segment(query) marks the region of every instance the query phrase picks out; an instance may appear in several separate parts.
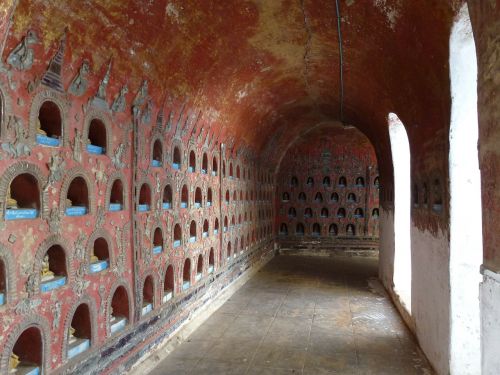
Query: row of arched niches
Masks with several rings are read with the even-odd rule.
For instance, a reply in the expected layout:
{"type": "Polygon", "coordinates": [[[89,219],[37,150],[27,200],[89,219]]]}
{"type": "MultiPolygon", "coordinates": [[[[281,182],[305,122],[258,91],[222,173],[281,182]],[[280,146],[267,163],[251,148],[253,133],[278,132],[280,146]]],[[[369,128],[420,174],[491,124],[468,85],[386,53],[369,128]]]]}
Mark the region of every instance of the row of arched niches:
{"type": "Polygon", "coordinates": [[[97,104],[90,97],[77,98],[43,86],[36,87],[24,100],[11,101],[5,76],[0,75],[0,228],[0,318],[10,323],[0,337],[0,373],[36,374],[77,363],[95,349],[109,344],[132,330],[137,324],[189,295],[200,285],[213,281],[218,273],[224,274],[273,239],[274,196],[275,186],[270,173],[259,169],[255,163],[235,156],[214,142],[204,142],[198,137],[165,131],[165,126],[139,124],[140,129],[134,129],[130,113],[115,113],[97,104]]]}
{"type": "Polygon", "coordinates": [[[305,236],[337,238],[371,238],[378,237],[379,225],[379,194],[380,184],[377,168],[372,166],[357,165],[349,169],[340,165],[331,165],[335,173],[310,172],[305,165],[304,170],[299,173],[295,171],[286,171],[281,174],[278,192],[279,208],[278,218],[279,232],[280,237],[290,237],[301,238],[305,236]]]}

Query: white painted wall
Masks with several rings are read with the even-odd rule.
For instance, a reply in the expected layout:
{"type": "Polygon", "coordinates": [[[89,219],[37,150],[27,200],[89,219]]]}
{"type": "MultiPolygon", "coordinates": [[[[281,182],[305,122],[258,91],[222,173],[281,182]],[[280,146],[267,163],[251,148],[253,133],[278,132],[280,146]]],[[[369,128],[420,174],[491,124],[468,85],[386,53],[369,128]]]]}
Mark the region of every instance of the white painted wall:
{"type": "Polygon", "coordinates": [[[464,4],[455,20],[450,39],[450,71],[452,102],[450,134],[450,153],[449,157],[450,173],[450,284],[451,288],[450,335],[450,374],[475,375],[481,373],[479,287],[481,276],[479,271],[483,256],[481,198],[481,187],[477,144],[478,140],[477,89],[477,66],[475,45],[467,5],[464,4]]]}
{"type": "Polygon", "coordinates": [[[380,207],[380,214],[379,218],[380,222],[379,231],[379,277],[386,289],[391,290],[393,289],[393,276],[394,270],[393,266],[394,262],[394,217],[392,211],[388,211],[380,207]]]}
{"type": "Polygon", "coordinates": [[[416,329],[416,335],[422,349],[439,375],[449,374],[450,313],[449,305],[450,301],[449,256],[449,248],[448,233],[440,231],[435,235],[428,231],[423,231],[412,224],[411,232],[413,253],[412,262],[413,275],[412,292],[412,314],[416,329]]]}
{"type": "Polygon", "coordinates": [[[482,318],[481,322],[482,336],[482,375],[498,375],[500,367],[500,356],[499,352],[500,344],[500,274],[488,270],[484,270],[484,279],[481,285],[481,312],[482,318]]]}

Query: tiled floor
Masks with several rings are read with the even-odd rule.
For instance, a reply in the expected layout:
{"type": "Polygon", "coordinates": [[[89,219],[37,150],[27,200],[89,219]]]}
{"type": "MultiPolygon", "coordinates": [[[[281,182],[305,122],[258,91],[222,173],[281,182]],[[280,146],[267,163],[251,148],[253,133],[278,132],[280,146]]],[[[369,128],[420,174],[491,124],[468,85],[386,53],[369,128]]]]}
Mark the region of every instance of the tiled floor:
{"type": "Polygon", "coordinates": [[[191,374],[239,374],[271,375],[292,374],[394,374],[398,375],[415,374],[432,374],[430,368],[377,280],[377,260],[372,258],[353,258],[341,257],[329,258],[286,256],[278,256],[262,269],[181,345],[152,371],[150,375],[191,374]]]}

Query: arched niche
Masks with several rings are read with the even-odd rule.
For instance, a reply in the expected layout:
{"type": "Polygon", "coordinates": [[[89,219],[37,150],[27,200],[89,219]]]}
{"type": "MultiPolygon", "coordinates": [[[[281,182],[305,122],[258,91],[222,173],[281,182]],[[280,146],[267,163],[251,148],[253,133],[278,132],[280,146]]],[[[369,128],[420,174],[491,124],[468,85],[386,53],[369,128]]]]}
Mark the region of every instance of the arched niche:
{"type": "Polygon", "coordinates": [[[194,204],[195,208],[201,208],[202,206],[202,191],[200,187],[197,187],[195,190],[195,200],[194,204]]]}
{"type": "Polygon", "coordinates": [[[320,236],[321,234],[321,227],[319,223],[314,223],[312,226],[311,234],[314,236],[320,236]]]}
{"type": "Polygon", "coordinates": [[[33,100],[30,112],[30,127],[29,136],[33,143],[45,146],[53,147],[68,146],[68,138],[67,117],[68,105],[63,96],[51,90],[48,90],[37,93],[33,100]]]}
{"type": "Polygon", "coordinates": [[[162,200],[162,208],[165,209],[172,209],[173,205],[173,192],[172,188],[170,184],[168,184],[164,187],[163,191],[162,200]]]}
{"type": "Polygon", "coordinates": [[[150,313],[154,308],[154,298],[155,294],[154,281],[152,274],[145,277],[142,290],[142,298],[141,315],[144,316],[150,313]]]}
{"type": "Polygon", "coordinates": [[[202,254],[200,254],[197,259],[197,267],[195,279],[197,281],[201,280],[201,279],[203,275],[204,260],[202,254]]]}
{"type": "Polygon", "coordinates": [[[218,164],[217,157],[215,156],[213,157],[212,166],[212,176],[217,176],[218,170],[218,164]]]}
{"type": "Polygon", "coordinates": [[[79,167],[75,167],[68,172],[64,179],[61,190],[60,203],[61,214],[68,216],[82,216],[88,214],[94,215],[95,204],[94,185],[83,168],[79,167]]]}
{"type": "Polygon", "coordinates": [[[309,176],[306,181],[306,187],[310,188],[314,186],[314,181],[313,177],[309,176]]]}
{"type": "Polygon", "coordinates": [[[111,266],[112,243],[111,238],[105,230],[101,229],[93,233],[88,242],[88,249],[87,253],[89,258],[88,260],[89,268],[89,273],[96,273],[104,271],[110,268],[111,266]]]}
{"type": "Polygon", "coordinates": [[[177,224],[174,225],[173,234],[173,246],[174,248],[178,247],[182,245],[182,232],[181,225],[177,223],[177,224]]]}
{"type": "Polygon", "coordinates": [[[290,194],[287,192],[283,192],[282,195],[282,202],[289,202],[290,200],[290,194]]]}
{"type": "Polygon", "coordinates": [[[86,149],[88,153],[96,155],[111,155],[112,149],[112,134],[111,119],[103,112],[95,108],[93,108],[86,112],[83,133],[83,138],[86,145],[86,149]]]}
{"type": "Polygon", "coordinates": [[[197,232],[196,221],[194,220],[192,220],[190,224],[190,233],[189,242],[194,243],[192,242],[196,242],[197,238],[197,232]]]}
{"type": "Polygon", "coordinates": [[[301,223],[297,223],[295,233],[298,236],[303,236],[305,232],[305,229],[303,224],[301,223]]]}
{"type": "Polygon", "coordinates": [[[186,290],[190,288],[191,284],[191,260],[188,258],[186,258],[183,265],[182,272],[182,290],[186,290]]]}
{"type": "Polygon", "coordinates": [[[42,189],[47,183],[47,180],[40,170],[36,165],[30,163],[24,162],[18,162],[10,166],[3,174],[0,179],[0,208],[0,220],[31,219],[38,217],[46,217],[47,211],[46,203],[48,199],[48,193],[42,189]],[[18,213],[14,212],[16,209],[10,204],[17,206],[18,213]],[[16,200],[15,204],[11,199],[16,200]]]}
{"type": "Polygon", "coordinates": [[[106,201],[108,204],[108,210],[112,212],[128,210],[128,203],[129,199],[128,194],[128,187],[124,175],[120,172],[115,172],[108,178],[108,182],[106,192],[106,201]]]}
{"type": "Polygon", "coordinates": [[[363,177],[362,176],[358,176],[355,181],[355,186],[359,188],[365,187],[365,182],[363,177]]]}
{"type": "Polygon", "coordinates": [[[288,216],[291,218],[295,218],[297,215],[296,209],[294,207],[290,207],[288,211],[288,216]]]}
{"type": "Polygon", "coordinates": [[[305,202],[307,200],[306,195],[304,192],[300,192],[298,196],[298,201],[303,202],[305,202]]]}
{"type": "Polygon", "coordinates": [[[233,178],[234,177],[233,172],[233,166],[232,162],[230,162],[229,167],[229,178],[233,178]]]}
{"type": "Polygon", "coordinates": [[[363,209],[358,207],[358,208],[355,209],[354,214],[354,218],[360,219],[358,218],[364,218],[364,213],[363,209]]]}
{"type": "Polygon", "coordinates": [[[304,216],[305,218],[309,218],[313,217],[313,213],[312,208],[308,207],[304,210],[304,216]]]}
{"type": "Polygon", "coordinates": [[[111,290],[107,311],[108,335],[112,335],[125,329],[131,320],[132,314],[132,306],[130,303],[129,296],[131,296],[130,290],[126,284],[120,284],[114,285],[111,290]]]}
{"type": "Polygon", "coordinates": [[[227,245],[226,256],[228,260],[231,258],[232,252],[232,246],[230,240],[227,245]]]}
{"type": "Polygon", "coordinates": [[[17,325],[9,335],[3,349],[2,360],[0,370],[1,374],[8,374],[15,373],[12,368],[15,363],[17,372],[28,374],[31,372],[45,374],[49,370],[50,350],[50,330],[47,322],[42,317],[36,316],[30,316],[24,321],[17,325]]]}
{"type": "Polygon", "coordinates": [[[212,247],[209,252],[209,260],[208,273],[210,274],[214,272],[215,262],[215,257],[214,248],[212,247]]]}
{"type": "Polygon", "coordinates": [[[206,152],[204,152],[203,155],[202,160],[202,164],[201,173],[203,174],[207,174],[208,172],[208,157],[206,152]]]}
{"type": "Polygon", "coordinates": [[[230,202],[230,195],[229,190],[226,190],[225,196],[225,200],[226,204],[229,204],[230,202]]]}
{"type": "Polygon", "coordinates": [[[196,155],[194,151],[195,150],[191,150],[189,154],[189,159],[188,172],[190,172],[192,173],[196,172],[196,155]]]}
{"type": "Polygon", "coordinates": [[[346,227],[346,235],[349,236],[355,236],[356,234],[356,229],[354,225],[352,224],[348,224],[346,227]]]}
{"type": "Polygon", "coordinates": [[[12,251],[0,243],[0,294],[3,294],[0,298],[0,308],[9,304],[16,300],[16,293],[17,291],[16,287],[17,279],[15,263],[14,257],[12,251]]]}
{"type": "Polygon", "coordinates": [[[325,176],[323,179],[323,185],[326,189],[327,188],[331,186],[331,180],[329,176],[325,176]]]}
{"type": "Polygon", "coordinates": [[[66,319],[64,329],[65,334],[63,337],[63,352],[62,350],[63,361],[66,359],[72,359],[87,351],[96,344],[97,338],[97,312],[94,301],[89,296],[85,296],[73,302],[73,306],[69,312],[66,319]]]}
{"type": "Polygon", "coordinates": [[[212,188],[209,187],[207,191],[207,199],[206,206],[208,207],[212,206],[213,202],[213,197],[212,188]]]}
{"type": "Polygon", "coordinates": [[[202,236],[203,238],[207,238],[209,235],[209,221],[206,219],[205,218],[203,225],[203,229],[202,236]]]}
{"type": "Polygon", "coordinates": [[[214,235],[217,235],[219,230],[219,222],[218,218],[215,218],[214,223],[214,235]]]}
{"type": "Polygon", "coordinates": [[[329,212],[328,208],[324,207],[321,209],[320,216],[323,218],[328,218],[329,216],[329,212]]]}
{"type": "Polygon", "coordinates": [[[151,151],[151,165],[152,167],[159,168],[163,166],[163,145],[162,141],[158,138],[154,139],[151,151]]]}
{"type": "Polygon", "coordinates": [[[338,234],[338,228],[337,224],[333,223],[331,224],[330,224],[328,232],[329,236],[337,236],[338,234]]]}
{"type": "Polygon", "coordinates": [[[236,167],[236,178],[239,179],[240,179],[240,168],[238,164],[236,167]]]}
{"type": "Polygon", "coordinates": [[[285,236],[289,235],[288,234],[288,227],[286,223],[281,223],[280,226],[279,234],[285,236]]]}
{"type": "Polygon", "coordinates": [[[185,184],[182,186],[181,193],[180,208],[189,208],[189,192],[188,188],[186,184],[185,184]]]}
{"type": "Polygon", "coordinates": [[[152,248],[153,254],[159,254],[163,252],[164,244],[164,240],[162,228],[158,226],[154,229],[153,234],[152,242],[153,246],[152,248]]]}
{"type": "Polygon", "coordinates": [[[290,182],[290,186],[293,187],[298,187],[299,184],[298,179],[296,176],[292,176],[290,182]]]}
{"type": "Polygon", "coordinates": [[[33,272],[29,277],[27,284],[30,293],[38,293],[39,291],[45,293],[71,283],[73,278],[72,259],[68,251],[70,248],[69,244],[60,235],[51,235],[40,244],[36,252],[34,260],[33,272]],[[42,274],[45,276],[42,279],[42,274]]]}
{"type": "Polygon", "coordinates": [[[315,196],[314,201],[318,203],[323,202],[323,197],[321,193],[322,192],[317,192],[315,196]]]}
{"type": "Polygon", "coordinates": [[[153,204],[152,199],[152,190],[150,184],[147,182],[143,182],[141,185],[139,193],[137,209],[138,212],[146,212],[150,211],[153,204]]]}
{"type": "Polygon", "coordinates": [[[345,208],[342,207],[338,209],[337,214],[337,218],[345,218],[346,216],[346,212],[345,208]]]}
{"type": "Polygon", "coordinates": [[[182,156],[180,147],[177,145],[176,144],[173,148],[172,159],[172,168],[175,170],[180,170],[182,165],[182,156]]]}
{"type": "Polygon", "coordinates": [[[353,203],[357,202],[357,199],[355,194],[351,192],[351,193],[348,194],[347,198],[347,202],[349,203],[353,203]]]}
{"type": "Polygon", "coordinates": [[[174,295],[175,288],[175,284],[174,269],[172,265],[169,265],[165,271],[164,280],[163,295],[162,299],[163,303],[164,303],[172,299],[174,295]]]}

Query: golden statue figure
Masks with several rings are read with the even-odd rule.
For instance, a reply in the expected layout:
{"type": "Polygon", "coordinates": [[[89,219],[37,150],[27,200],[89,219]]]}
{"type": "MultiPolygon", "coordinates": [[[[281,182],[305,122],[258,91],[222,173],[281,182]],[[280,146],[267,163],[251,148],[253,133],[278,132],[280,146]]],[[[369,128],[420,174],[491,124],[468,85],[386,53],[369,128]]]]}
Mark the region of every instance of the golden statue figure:
{"type": "Polygon", "coordinates": [[[47,136],[47,133],[41,128],[41,124],[40,119],[37,119],[37,134],[44,136],[47,136]]]}
{"type": "Polygon", "coordinates": [[[19,356],[17,356],[13,351],[12,353],[9,360],[9,369],[12,370],[16,369],[18,366],[20,362],[19,356]]]}
{"type": "Polygon", "coordinates": [[[17,200],[13,199],[11,195],[11,188],[9,184],[9,187],[7,191],[6,203],[7,209],[18,209],[17,200]]]}
{"type": "Polygon", "coordinates": [[[67,209],[68,207],[72,207],[73,205],[72,201],[68,198],[66,200],[66,205],[67,209]]]}
{"type": "Polygon", "coordinates": [[[41,273],[42,281],[50,280],[50,279],[54,278],[54,273],[50,270],[49,259],[48,255],[45,255],[42,262],[42,268],[41,273]]]}
{"type": "Polygon", "coordinates": [[[68,332],[68,343],[70,344],[74,343],[77,339],[74,335],[76,331],[72,326],[70,326],[68,332]]]}
{"type": "Polygon", "coordinates": [[[110,306],[110,322],[114,323],[113,322],[117,319],[116,318],[113,314],[114,313],[113,308],[114,307],[110,306]]]}
{"type": "Polygon", "coordinates": [[[94,252],[93,251],[90,258],[90,262],[91,264],[99,262],[99,260],[97,256],[96,256],[94,252]]]}

